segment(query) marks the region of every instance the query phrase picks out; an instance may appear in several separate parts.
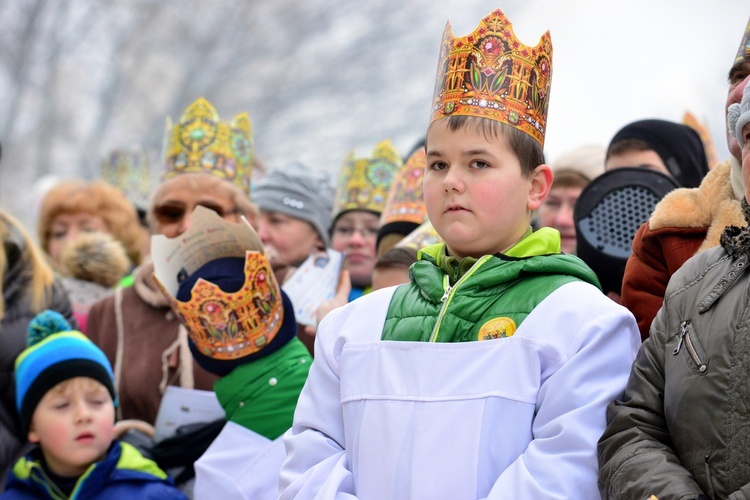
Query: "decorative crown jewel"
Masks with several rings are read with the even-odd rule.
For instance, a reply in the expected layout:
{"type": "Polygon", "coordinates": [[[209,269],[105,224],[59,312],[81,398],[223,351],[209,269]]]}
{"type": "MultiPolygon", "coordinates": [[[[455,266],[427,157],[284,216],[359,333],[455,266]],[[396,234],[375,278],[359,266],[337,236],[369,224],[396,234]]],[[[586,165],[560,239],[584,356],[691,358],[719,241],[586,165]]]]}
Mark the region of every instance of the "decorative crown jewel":
{"type": "Polygon", "coordinates": [[[512,126],[528,134],[543,146],[545,133],[552,72],[552,45],[549,31],[543,35],[536,47],[527,47],[516,38],[509,20],[499,8],[481,20],[475,32],[461,38],[454,38],[449,21],[446,25],[442,41],[430,122],[450,115],[465,115],[489,118],[512,126]]]}
{"type": "Polygon", "coordinates": [[[105,159],[102,165],[102,176],[104,180],[120,188],[135,205],[142,208],[147,206],[150,193],[155,181],[148,156],[140,147],[131,149],[120,149],[112,151],[105,159]]]}
{"type": "Polygon", "coordinates": [[[395,174],[381,218],[381,226],[395,222],[410,222],[421,225],[427,218],[426,206],[423,199],[422,184],[426,159],[425,147],[419,147],[407,160],[403,167],[395,174]]]}
{"type": "Polygon", "coordinates": [[[743,37],[738,50],[734,63],[736,64],[744,61],[746,62],[750,62],[750,19],[749,19],[744,32],[743,37]]]}
{"type": "Polygon", "coordinates": [[[251,123],[247,113],[240,113],[230,122],[221,121],[215,108],[204,98],[199,98],[186,109],[179,122],[173,126],[171,120],[167,118],[167,129],[165,134],[163,162],[165,171],[163,177],[167,179],[183,173],[208,173],[229,181],[249,193],[252,170],[253,145],[251,123]]]}
{"type": "Polygon", "coordinates": [[[152,252],[156,282],[167,298],[172,309],[186,328],[191,339],[201,354],[219,360],[229,360],[241,358],[259,351],[271,342],[281,328],[284,316],[283,301],[278,284],[267,258],[263,253],[261,240],[248,224],[227,222],[211,210],[198,205],[191,218],[191,227],[179,237],[171,240],[161,235],[152,236],[152,252]],[[207,263],[219,258],[245,256],[244,283],[240,290],[230,293],[222,291],[218,286],[202,278],[198,279],[192,288],[190,301],[182,302],[175,298],[182,282],[207,263]]]}
{"type": "Polygon", "coordinates": [[[389,140],[384,140],[376,145],[373,154],[370,158],[356,158],[354,152],[350,152],[344,160],[338,183],[333,212],[334,218],[343,212],[350,210],[369,210],[379,214],[383,211],[388,193],[395,174],[404,165],[400,156],[389,140]]]}

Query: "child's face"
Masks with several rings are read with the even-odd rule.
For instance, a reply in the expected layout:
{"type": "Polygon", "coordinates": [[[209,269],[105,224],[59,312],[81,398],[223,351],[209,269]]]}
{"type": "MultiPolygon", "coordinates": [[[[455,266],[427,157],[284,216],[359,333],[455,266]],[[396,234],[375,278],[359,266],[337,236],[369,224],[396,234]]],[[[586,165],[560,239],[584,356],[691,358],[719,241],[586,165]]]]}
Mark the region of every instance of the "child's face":
{"type": "Polygon", "coordinates": [[[452,132],[448,127],[446,118],[432,123],[427,132],[427,157],[423,189],[429,220],[446,243],[450,254],[460,258],[468,256],[477,257],[507,250],[523,236],[529,225],[531,211],[539,207],[549,191],[552,180],[551,171],[547,165],[540,165],[530,177],[523,176],[518,157],[509,146],[505,137],[488,138],[470,126],[452,132]]]}
{"type": "Polygon", "coordinates": [[[65,477],[73,477],[82,475],[92,463],[103,459],[114,438],[114,405],[110,395],[105,386],[88,377],[77,377],[65,381],[50,389],[41,400],[33,414],[28,438],[31,443],[39,443],[46,463],[53,473],[65,477]]]}

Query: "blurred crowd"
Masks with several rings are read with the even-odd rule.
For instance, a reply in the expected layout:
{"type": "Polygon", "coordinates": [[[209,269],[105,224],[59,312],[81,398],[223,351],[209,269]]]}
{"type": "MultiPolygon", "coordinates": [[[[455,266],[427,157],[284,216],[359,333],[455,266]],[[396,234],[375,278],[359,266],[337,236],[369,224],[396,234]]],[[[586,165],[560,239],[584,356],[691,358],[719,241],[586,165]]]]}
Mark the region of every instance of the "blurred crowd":
{"type": "MultiPolygon", "coordinates": [[[[22,227],[19,215],[0,209],[0,475],[8,497],[23,484],[45,484],[51,498],[75,498],[93,463],[109,464],[121,483],[104,498],[142,494],[144,485],[167,497],[275,498],[280,468],[288,496],[335,498],[328,482],[315,491],[297,487],[303,429],[316,426],[315,412],[329,404],[321,379],[340,376],[342,398],[347,395],[345,354],[318,338],[319,323],[344,338],[349,318],[328,315],[348,304],[350,315],[377,315],[376,290],[395,290],[381,338],[401,334],[397,324],[427,316],[440,317],[434,329],[414,320],[408,327],[436,335],[444,314],[411,310],[410,293],[431,277],[421,262],[454,256],[456,276],[470,275],[482,253],[466,252],[455,241],[481,241],[483,233],[463,234],[430,213],[428,178],[450,161],[436,145],[434,129],[409,151],[397,151],[386,137],[370,151],[347,154],[336,177],[303,164],[265,165],[254,146],[249,113],[223,119],[208,99],[198,96],[166,132],[163,156],[155,166],[143,151],[125,149],[108,154],[97,179],[67,179],[48,188],[35,208],[36,227],[22,227]],[[102,449],[68,469],[64,444],[57,447],[43,423],[46,413],[81,404],[95,427],[115,422],[102,449]],[[214,393],[224,415],[185,425],[165,439],[156,422],[168,401],[165,397],[169,387],[214,393]],[[311,321],[304,320],[290,283],[336,257],[332,285],[317,294],[311,321]],[[159,183],[146,182],[154,168],[161,172],[159,183]],[[56,393],[57,381],[72,382],[56,393]]],[[[611,131],[610,144],[593,144],[584,136],[566,152],[540,163],[549,165],[549,189],[530,212],[527,235],[550,228],[559,233],[559,248],[542,252],[574,257],[594,276],[587,279],[614,305],[591,305],[629,317],[641,335],[632,353],[622,352],[623,364],[634,367],[626,386],[617,387],[599,433],[598,493],[613,498],[698,498],[726,498],[735,490],[750,496],[750,469],[745,448],[731,441],[749,439],[747,375],[747,294],[742,273],[749,254],[745,189],[750,172],[750,85],[750,22],[737,54],[715,54],[727,60],[728,86],[713,91],[726,94],[728,158],[718,160],[704,128],[688,113],[681,124],[649,116],[611,131]],[[731,422],[714,424],[716,439],[692,432],[721,417],[731,422]],[[711,454],[685,441],[706,441],[711,454]],[[710,275],[726,262],[728,277],[710,275]],[[687,352],[680,368],[669,357],[687,352]],[[693,283],[706,277],[692,301],[693,283]]],[[[507,261],[524,260],[510,245],[488,252],[507,261]]],[[[365,488],[373,478],[341,479],[338,488],[365,488]]],[[[73,440],[97,443],[96,431],[75,435],[73,440]]],[[[396,491],[392,498],[422,497],[418,491],[396,491]]],[[[351,454],[349,437],[332,435],[351,454]]],[[[451,279],[442,303],[459,281],[451,279]]],[[[482,203],[513,203],[509,200],[480,199],[482,203]]],[[[506,289],[486,288],[501,298],[506,289]]],[[[363,416],[360,425],[374,425],[363,416]]]]}

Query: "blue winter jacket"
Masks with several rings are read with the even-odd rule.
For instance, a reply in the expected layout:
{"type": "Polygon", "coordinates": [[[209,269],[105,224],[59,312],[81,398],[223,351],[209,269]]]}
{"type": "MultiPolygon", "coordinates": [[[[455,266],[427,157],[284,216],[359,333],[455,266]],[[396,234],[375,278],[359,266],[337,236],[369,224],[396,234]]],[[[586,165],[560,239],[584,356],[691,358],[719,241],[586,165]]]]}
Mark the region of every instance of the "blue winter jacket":
{"type": "Polygon", "coordinates": [[[187,499],[187,496],[175,487],[171,479],[152,461],[147,459],[132,445],[118,441],[114,441],[104,459],[91,465],[88,469],[78,480],[70,496],[65,496],[49,479],[42,467],[40,460],[41,452],[38,448],[16,462],[9,474],[5,491],[0,496],[1,500],[54,499],[86,500],[97,499],[127,500],[138,499],[187,499]]]}

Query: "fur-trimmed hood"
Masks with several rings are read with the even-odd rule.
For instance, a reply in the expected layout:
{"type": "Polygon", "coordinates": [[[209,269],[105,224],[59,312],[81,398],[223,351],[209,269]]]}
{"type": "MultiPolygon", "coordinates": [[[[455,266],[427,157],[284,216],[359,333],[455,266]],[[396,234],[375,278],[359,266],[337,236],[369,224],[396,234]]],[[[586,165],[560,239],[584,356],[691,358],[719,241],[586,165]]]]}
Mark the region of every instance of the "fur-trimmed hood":
{"type": "Polygon", "coordinates": [[[666,195],[655,208],[649,220],[649,227],[652,231],[668,227],[694,228],[708,227],[706,238],[697,252],[719,245],[721,235],[727,226],[745,227],[746,223],[743,216],[739,199],[735,195],[732,185],[732,170],[740,165],[736,160],[732,159],[719,164],[708,173],[698,188],[679,188],[666,195]]]}

